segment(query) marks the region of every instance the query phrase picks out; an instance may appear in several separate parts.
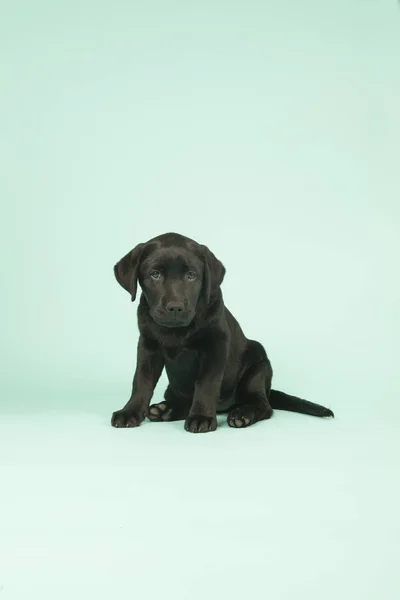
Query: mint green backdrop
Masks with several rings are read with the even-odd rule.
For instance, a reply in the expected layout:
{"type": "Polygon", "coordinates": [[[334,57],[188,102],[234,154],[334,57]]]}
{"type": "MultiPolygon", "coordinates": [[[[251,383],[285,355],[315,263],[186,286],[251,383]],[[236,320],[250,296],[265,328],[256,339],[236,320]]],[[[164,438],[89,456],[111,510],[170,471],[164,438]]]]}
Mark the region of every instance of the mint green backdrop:
{"type": "MultiPolygon", "coordinates": [[[[399,179],[399,17],[397,3],[371,0],[228,2],[52,2],[11,2],[0,10],[1,65],[1,384],[0,411],[6,509],[4,551],[8,557],[0,583],[13,599],[29,595],[59,599],[58,576],[69,582],[75,597],[138,591],[140,598],[218,593],[231,598],[248,590],[252,598],[276,598],[321,597],[321,584],[326,598],[396,598],[398,581],[391,569],[389,546],[396,549],[396,519],[388,541],[371,516],[377,506],[388,516],[398,494],[392,478],[398,454],[396,420],[400,416],[399,323],[400,192],[399,179]],[[283,414],[243,434],[221,427],[213,436],[185,437],[181,424],[140,427],[140,431],[116,432],[108,426],[110,415],[128,399],[137,343],[135,306],[113,279],[112,267],[134,244],[171,229],[207,243],[228,269],[223,288],[226,303],[250,337],[264,342],[275,370],[274,386],[332,407],[338,418],[330,422],[283,414]],[[174,551],[165,540],[180,534],[142,518],[147,509],[166,498],[170,513],[190,524],[180,541],[182,570],[175,572],[174,551]],[[101,540],[108,539],[103,555],[82,575],[76,553],[80,546],[84,562],[101,540]],[[316,529],[301,529],[287,498],[297,498],[304,516],[315,501],[308,518],[316,529]],[[226,489],[241,499],[218,530],[226,489]],[[94,516],[87,481],[95,471],[94,497],[104,492],[101,508],[94,516]],[[381,548],[378,565],[367,552],[367,533],[372,525],[372,542],[381,548]],[[21,499],[35,497],[31,516],[20,524],[21,499]],[[132,516],[125,525],[126,538],[118,538],[120,503],[132,516]],[[160,553],[143,543],[159,531],[164,535],[160,553]],[[45,502],[49,495],[66,510],[58,519],[45,502]],[[63,530],[72,488],[76,490],[74,515],[63,530]],[[293,578],[285,576],[284,561],[272,549],[288,552],[293,578]],[[65,491],[38,492],[43,477],[65,491]],[[133,555],[144,578],[137,590],[133,555]],[[55,556],[54,579],[47,575],[47,559],[55,556]],[[154,551],[161,574],[149,567],[154,551]],[[27,548],[41,549],[34,564],[27,548]],[[143,472],[159,473],[150,485],[143,472]],[[204,515],[192,523],[190,508],[204,515]],[[184,481],[204,496],[191,496],[184,481]],[[314,580],[306,556],[317,565],[314,580]],[[281,525],[267,523],[271,510],[281,525]],[[248,589],[245,577],[259,574],[248,589]],[[235,530],[240,539],[230,555],[235,530]],[[121,574],[111,556],[122,559],[121,574]],[[18,576],[21,560],[28,577],[18,576]],[[224,489],[217,488],[228,467],[224,489]],[[247,498],[260,498],[256,510],[247,498]],[[201,466],[196,478],[191,461],[201,466]],[[202,569],[212,580],[202,583],[202,569]],[[96,527],[106,521],[102,536],[96,527]]],[[[159,400],[166,380],[155,392],[159,400]]]]}

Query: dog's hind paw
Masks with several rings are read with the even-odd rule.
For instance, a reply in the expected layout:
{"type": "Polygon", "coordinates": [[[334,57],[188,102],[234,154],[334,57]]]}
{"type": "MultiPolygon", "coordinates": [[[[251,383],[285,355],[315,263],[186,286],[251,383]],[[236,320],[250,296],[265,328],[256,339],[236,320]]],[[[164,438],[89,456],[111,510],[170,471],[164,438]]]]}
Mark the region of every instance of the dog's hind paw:
{"type": "Polygon", "coordinates": [[[247,427],[261,420],[268,419],[272,415],[272,411],[269,406],[262,406],[247,404],[234,408],[228,415],[227,422],[230,427],[237,428],[242,428],[247,427]]]}
{"type": "Polygon", "coordinates": [[[151,405],[147,413],[147,418],[154,422],[164,421],[168,421],[170,414],[173,411],[168,406],[166,402],[162,402],[157,404],[151,405]]]}
{"type": "Polygon", "coordinates": [[[149,420],[153,422],[162,422],[182,420],[186,417],[188,413],[188,409],[186,406],[179,404],[171,404],[164,400],[163,402],[156,404],[151,405],[148,410],[146,415],[149,420]]]}

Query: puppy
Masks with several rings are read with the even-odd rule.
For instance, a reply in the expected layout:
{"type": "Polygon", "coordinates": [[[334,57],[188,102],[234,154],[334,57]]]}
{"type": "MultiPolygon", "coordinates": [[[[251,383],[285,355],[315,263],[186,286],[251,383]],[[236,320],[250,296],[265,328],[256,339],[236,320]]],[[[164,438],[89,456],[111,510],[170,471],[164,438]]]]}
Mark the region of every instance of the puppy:
{"type": "Polygon", "coordinates": [[[196,433],[210,432],[217,428],[216,413],[227,413],[228,426],[242,428],[271,417],[274,409],[293,411],[321,417],[333,417],[333,411],[320,405],[271,389],[272,368],[264,348],[259,342],[247,339],[238,323],[224,304],[221,288],[225,273],[224,266],[207,247],[177,233],[167,233],[138,245],[115,265],[114,272],[117,281],[130,295],[133,302],[136,298],[138,281],[142,290],[138,310],[139,339],[137,353],[137,365],[133,380],[131,397],[123,409],[113,413],[111,422],[114,427],[136,427],[147,417],[152,421],[184,420],[185,431],[196,433]],[[150,405],[154,390],[164,368],[167,374],[169,383],[162,403],[150,405]]]}

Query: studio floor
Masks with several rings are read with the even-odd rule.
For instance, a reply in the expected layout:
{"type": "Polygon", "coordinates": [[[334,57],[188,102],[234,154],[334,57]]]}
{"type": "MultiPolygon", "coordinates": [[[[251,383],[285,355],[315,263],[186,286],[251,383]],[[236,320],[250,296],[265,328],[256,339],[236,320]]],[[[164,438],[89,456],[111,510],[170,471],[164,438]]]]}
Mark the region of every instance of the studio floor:
{"type": "Polygon", "coordinates": [[[25,598],[56,599],[124,598],[155,599],[239,598],[280,600],[293,599],[394,600],[400,596],[399,556],[400,552],[398,462],[400,446],[395,424],[364,418],[325,420],[279,412],[271,420],[245,430],[232,430],[223,421],[216,433],[199,435],[185,433],[181,423],[155,424],[147,422],[135,430],[115,430],[109,426],[108,416],[79,412],[7,415],[0,421],[0,458],[1,478],[0,597],[8,600],[25,598]]]}

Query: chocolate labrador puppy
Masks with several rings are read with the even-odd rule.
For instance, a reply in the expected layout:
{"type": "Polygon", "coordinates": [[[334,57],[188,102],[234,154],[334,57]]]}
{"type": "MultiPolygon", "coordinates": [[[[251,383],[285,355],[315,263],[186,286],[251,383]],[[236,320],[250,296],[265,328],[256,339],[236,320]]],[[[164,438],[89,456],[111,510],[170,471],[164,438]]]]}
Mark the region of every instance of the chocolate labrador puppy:
{"type": "Polygon", "coordinates": [[[247,339],[235,318],[224,305],[221,286],[225,273],[224,266],[207,247],[177,233],[168,233],[138,245],[115,265],[114,272],[118,282],[135,301],[138,281],[142,290],[138,310],[139,337],[136,370],[133,380],[131,397],[123,409],[113,413],[111,422],[114,427],[136,427],[147,417],[152,421],[185,420],[185,430],[194,433],[214,431],[217,426],[216,413],[227,412],[228,425],[235,428],[246,427],[271,416],[274,409],[293,411],[321,417],[333,417],[332,411],[320,405],[271,389],[272,368],[264,348],[259,342],[247,339]],[[154,390],[165,366],[169,382],[163,402],[149,406],[154,390]]]}

